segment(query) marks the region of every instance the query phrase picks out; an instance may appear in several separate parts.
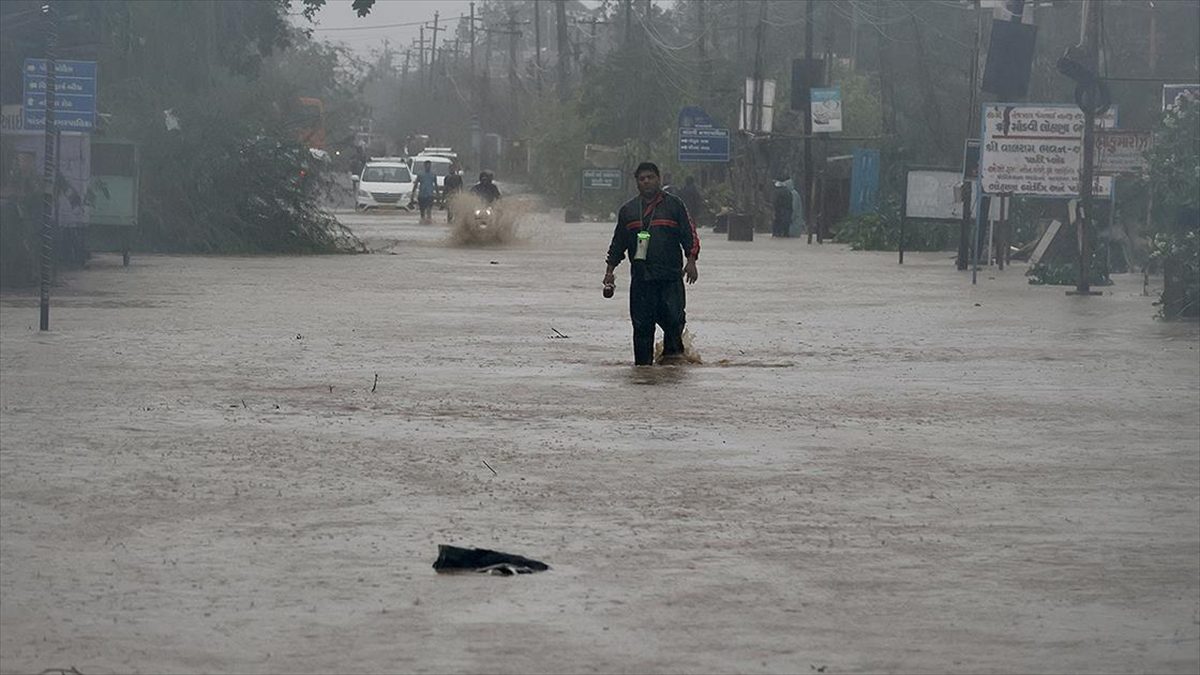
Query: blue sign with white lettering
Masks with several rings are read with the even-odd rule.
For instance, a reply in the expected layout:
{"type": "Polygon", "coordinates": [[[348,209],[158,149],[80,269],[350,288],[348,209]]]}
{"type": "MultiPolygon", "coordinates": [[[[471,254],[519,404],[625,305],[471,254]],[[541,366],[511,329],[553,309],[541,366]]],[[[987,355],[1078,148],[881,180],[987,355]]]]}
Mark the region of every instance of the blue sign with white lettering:
{"type": "Polygon", "coordinates": [[[880,177],[880,151],[876,149],[852,148],[852,162],[850,208],[850,214],[855,215],[876,212],[880,177]]]}
{"type": "Polygon", "coordinates": [[[728,128],[717,128],[711,118],[700,107],[688,106],[681,109],[678,121],[678,162],[728,162],[730,158],[730,137],[728,128]]]}
{"type": "MultiPolygon", "coordinates": [[[[76,78],[68,79],[57,77],[55,87],[56,95],[79,95],[96,96],[96,81],[92,79],[80,79],[76,78]]],[[[25,78],[25,94],[40,93],[44,95],[47,87],[45,76],[35,76],[25,78]]]]}
{"type": "Polygon", "coordinates": [[[678,162],[728,162],[730,157],[729,129],[686,128],[680,127],[679,132],[678,162]]]}
{"type": "MultiPolygon", "coordinates": [[[[94,128],[97,86],[97,64],[93,61],[79,61],[63,60],[55,62],[55,102],[54,106],[55,126],[59,131],[89,131],[94,128]]],[[[24,70],[24,93],[22,103],[25,129],[44,129],[46,121],[47,83],[48,68],[46,59],[25,59],[24,70]]]]}

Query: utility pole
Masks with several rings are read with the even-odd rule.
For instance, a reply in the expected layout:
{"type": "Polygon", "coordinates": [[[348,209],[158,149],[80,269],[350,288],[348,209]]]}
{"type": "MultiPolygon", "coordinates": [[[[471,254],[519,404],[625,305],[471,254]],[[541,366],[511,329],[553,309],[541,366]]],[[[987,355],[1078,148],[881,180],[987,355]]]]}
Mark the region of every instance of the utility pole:
{"type": "Polygon", "coordinates": [[[851,2],[851,21],[850,44],[850,64],[852,73],[857,71],[858,42],[859,22],[859,8],[857,3],[851,2]]]}
{"type": "Polygon", "coordinates": [[[624,0],[625,6],[625,21],[624,44],[627,49],[630,45],[630,41],[632,36],[632,0],[624,0]]]}
{"type": "Polygon", "coordinates": [[[54,224],[57,201],[56,187],[58,131],[56,121],[56,79],[57,23],[56,10],[52,2],[47,1],[42,8],[46,21],[45,55],[47,68],[46,77],[44,152],[44,175],[41,236],[40,275],[40,310],[39,329],[46,332],[49,328],[50,288],[53,259],[54,224]]]}
{"type": "Polygon", "coordinates": [[[570,50],[568,39],[566,9],[565,0],[555,0],[557,31],[558,77],[559,98],[561,102],[566,102],[568,98],[569,78],[570,50]]]}
{"type": "Polygon", "coordinates": [[[754,203],[760,194],[758,177],[759,161],[759,151],[762,147],[762,140],[756,136],[763,132],[763,49],[765,33],[766,0],[760,0],[759,9],[759,18],[755,30],[755,53],[751,77],[752,87],[749,111],[742,110],[748,131],[747,136],[746,168],[748,188],[740,191],[741,195],[739,211],[749,217],[752,223],[756,220],[755,214],[759,212],[754,203]]]}
{"type": "Polygon", "coordinates": [[[767,6],[766,0],[760,0],[759,20],[756,27],[756,42],[753,72],[753,97],[750,124],[751,131],[758,133],[763,132],[763,58],[763,47],[765,35],[765,26],[767,6]]]}
{"type": "MultiPolygon", "coordinates": [[[[804,108],[804,194],[803,205],[805,213],[805,225],[808,231],[807,243],[812,245],[814,234],[814,225],[812,221],[813,207],[813,168],[811,146],[812,125],[811,100],[811,95],[803,102],[804,108]]],[[[812,70],[809,65],[813,58],[813,50],[814,0],[806,0],[805,15],[805,59],[807,74],[811,74],[812,70]]],[[[810,88],[813,83],[807,82],[810,88]]]]}
{"type": "Polygon", "coordinates": [[[594,66],[596,58],[597,50],[596,40],[597,36],[596,31],[597,19],[594,15],[590,21],[590,35],[589,58],[589,63],[594,66]]]}
{"type": "Polygon", "coordinates": [[[698,90],[702,92],[711,81],[711,64],[708,60],[706,43],[707,37],[705,2],[696,2],[699,39],[697,44],[698,58],[700,64],[698,90]]]}
{"type": "Polygon", "coordinates": [[[483,76],[485,81],[490,79],[491,69],[492,41],[492,30],[485,28],[485,48],[483,76]]]}
{"type": "Polygon", "coordinates": [[[585,60],[581,54],[581,47],[582,39],[577,40],[574,50],[574,57],[576,65],[581,71],[585,71],[589,68],[594,65],[597,57],[597,24],[608,24],[613,22],[607,21],[602,21],[593,16],[587,19],[574,19],[569,22],[576,25],[585,24],[589,24],[589,41],[587,59],[585,60]]]}
{"type": "Polygon", "coordinates": [[[476,32],[475,1],[470,2],[470,21],[469,28],[470,50],[470,72],[472,84],[474,84],[476,69],[476,59],[475,54],[476,32]]]}
{"type": "Polygon", "coordinates": [[[424,94],[426,83],[425,52],[425,39],[424,34],[425,28],[423,24],[419,29],[419,65],[420,69],[419,73],[422,92],[424,94]]]}
{"type": "MultiPolygon", "coordinates": [[[[735,63],[741,65],[744,63],[743,58],[745,51],[745,38],[746,20],[744,10],[745,4],[742,2],[737,2],[737,29],[736,50],[735,63]]],[[[805,0],[807,2],[812,0],[805,0]]]]}
{"type": "MultiPolygon", "coordinates": [[[[834,8],[833,3],[826,3],[824,15],[825,25],[825,42],[823,83],[829,83],[831,78],[833,59],[833,47],[836,25],[833,14],[834,8]]],[[[825,211],[825,194],[827,183],[825,172],[821,170],[822,178],[818,190],[820,197],[816,202],[816,214],[818,222],[817,235],[817,243],[822,245],[829,225],[827,215],[825,211]]],[[[822,150],[826,148],[825,141],[829,134],[823,134],[821,144],[822,150]]],[[[822,152],[823,156],[827,156],[829,152],[822,152]]],[[[829,166],[826,162],[824,166],[829,166]]]]}
{"type": "Polygon", "coordinates": [[[538,86],[538,95],[541,96],[541,0],[533,0],[533,51],[534,81],[538,86]]]}
{"type": "Polygon", "coordinates": [[[1149,72],[1149,77],[1155,77],[1158,58],[1157,19],[1157,8],[1152,0],[1149,6],[1149,47],[1147,56],[1148,60],[1149,72]]]}
{"type": "Polygon", "coordinates": [[[412,50],[407,48],[405,51],[405,59],[402,74],[401,83],[402,87],[406,85],[408,76],[410,59],[411,58],[412,50]]]}
{"type": "MultiPolygon", "coordinates": [[[[480,83],[481,92],[479,112],[490,111],[491,106],[490,95],[491,58],[492,46],[492,32],[485,27],[484,31],[485,37],[485,53],[484,58],[485,62],[480,83]]],[[[489,114],[480,114],[481,124],[484,130],[494,129],[494,123],[493,116],[489,114]]]]}
{"type": "Polygon", "coordinates": [[[516,128],[518,105],[518,86],[517,63],[517,40],[520,32],[516,30],[516,9],[510,9],[509,16],[509,29],[508,33],[510,38],[509,53],[509,79],[511,100],[510,105],[510,123],[512,130],[516,128]]]}
{"type": "MultiPolygon", "coordinates": [[[[977,131],[979,122],[979,115],[976,109],[978,94],[978,75],[981,46],[983,17],[980,0],[974,0],[974,12],[976,16],[976,25],[969,76],[969,104],[967,110],[965,130],[965,139],[971,139],[977,131]]],[[[960,223],[960,236],[956,264],[957,270],[966,271],[971,256],[969,252],[969,229],[973,216],[972,211],[974,182],[966,180],[965,175],[962,186],[962,217],[960,223]]]]}
{"type": "Polygon", "coordinates": [[[1081,27],[1080,56],[1083,60],[1082,64],[1096,79],[1080,86],[1090,89],[1090,95],[1081,96],[1084,120],[1083,137],[1083,155],[1079,181],[1080,202],[1083,212],[1076,218],[1077,232],[1079,277],[1074,295],[1091,295],[1089,275],[1090,249],[1088,235],[1094,215],[1093,208],[1094,149],[1096,108],[1099,102],[1099,29],[1103,8],[1102,3],[1091,0],[1083,0],[1083,23],[1081,27]]]}
{"type": "Polygon", "coordinates": [[[436,95],[436,79],[434,76],[435,69],[437,62],[437,33],[445,28],[439,28],[439,12],[435,11],[432,29],[433,33],[431,45],[430,64],[430,96],[436,95]]]}

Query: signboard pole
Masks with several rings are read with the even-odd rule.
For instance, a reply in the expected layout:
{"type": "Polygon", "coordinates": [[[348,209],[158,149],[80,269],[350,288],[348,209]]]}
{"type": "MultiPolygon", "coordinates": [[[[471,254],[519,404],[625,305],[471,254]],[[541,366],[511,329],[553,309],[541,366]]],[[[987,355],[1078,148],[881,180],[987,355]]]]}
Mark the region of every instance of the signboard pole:
{"type": "Polygon", "coordinates": [[[1005,258],[1008,248],[1008,234],[1009,216],[1008,212],[1010,201],[1010,195],[1000,195],[1000,217],[998,229],[999,235],[994,243],[997,266],[1002,272],[1005,268],[1005,258]]]}
{"type": "Polygon", "coordinates": [[[973,231],[971,251],[972,269],[972,285],[977,285],[977,275],[979,268],[979,245],[984,219],[990,214],[990,208],[986,208],[982,194],[978,190],[975,196],[975,203],[974,214],[975,226],[973,231]]]}
{"type": "Polygon", "coordinates": [[[905,188],[902,194],[902,199],[900,217],[898,243],[898,249],[899,255],[898,264],[902,265],[904,262],[904,234],[907,215],[908,182],[909,176],[907,166],[903,166],[902,170],[905,177],[905,188]]]}
{"type": "Polygon", "coordinates": [[[57,155],[55,151],[58,132],[55,118],[57,29],[54,4],[48,0],[43,8],[46,19],[46,43],[45,48],[47,64],[46,92],[43,205],[41,232],[40,281],[40,312],[39,329],[46,332],[49,328],[49,297],[54,235],[53,222],[56,198],[57,155]]]}
{"type": "Polygon", "coordinates": [[[968,266],[967,235],[972,211],[971,207],[974,193],[973,187],[974,183],[964,179],[962,186],[962,216],[960,222],[960,233],[958,254],[956,258],[956,268],[961,271],[965,271],[968,266]]]}
{"type": "Polygon", "coordinates": [[[1090,295],[1089,265],[1090,259],[1090,244],[1088,240],[1088,233],[1093,214],[1093,188],[1094,132],[1095,114],[1089,105],[1084,111],[1083,154],[1079,188],[1082,214],[1077,220],[1078,258],[1078,278],[1075,294],[1082,295],[1090,295]]]}
{"type": "Polygon", "coordinates": [[[962,181],[960,185],[961,216],[959,220],[959,236],[958,251],[956,257],[956,270],[965,271],[968,266],[968,231],[970,220],[973,189],[978,182],[980,175],[979,171],[982,149],[981,140],[969,138],[964,141],[964,150],[962,174],[962,181]]]}

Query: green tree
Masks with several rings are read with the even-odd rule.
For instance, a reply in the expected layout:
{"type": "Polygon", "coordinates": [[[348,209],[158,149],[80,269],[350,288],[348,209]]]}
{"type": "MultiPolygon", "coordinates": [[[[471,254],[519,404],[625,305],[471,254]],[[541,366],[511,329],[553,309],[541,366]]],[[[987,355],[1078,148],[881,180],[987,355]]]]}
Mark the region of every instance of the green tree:
{"type": "Polygon", "coordinates": [[[1200,99],[1187,95],[1165,113],[1156,135],[1154,147],[1148,152],[1151,184],[1155,194],[1156,202],[1153,225],[1152,255],[1163,263],[1164,287],[1160,300],[1161,314],[1166,318],[1172,318],[1200,316],[1200,99]]]}

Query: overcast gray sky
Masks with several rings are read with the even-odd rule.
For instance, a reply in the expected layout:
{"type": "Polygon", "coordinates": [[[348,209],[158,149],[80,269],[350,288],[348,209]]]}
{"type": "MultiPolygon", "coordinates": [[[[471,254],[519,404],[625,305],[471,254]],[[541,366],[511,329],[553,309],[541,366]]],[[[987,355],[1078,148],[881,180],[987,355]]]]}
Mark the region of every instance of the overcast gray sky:
{"type": "MultiPolygon", "coordinates": [[[[458,16],[470,14],[470,0],[377,0],[368,17],[359,18],[352,8],[352,0],[329,0],[316,16],[314,38],[335,43],[342,42],[360,56],[369,56],[371,51],[380,49],[385,38],[389,41],[393,49],[404,49],[419,37],[419,22],[432,23],[435,11],[439,13],[440,21],[450,21],[451,31],[457,24],[458,16]]],[[[292,20],[298,25],[307,26],[308,22],[296,14],[292,20]]],[[[293,3],[293,12],[298,12],[298,3],[293,3]]],[[[591,5],[599,4],[593,0],[585,3],[591,5]]],[[[439,33],[439,44],[441,39],[447,33],[439,33]]],[[[427,31],[427,39],[432,33],[427,31]]]]}
{"type": "MultiPolygon", "coordinates": [[[[341,42],[361,56],[368,56],[370,51],[380,49],[385,38],[394,49],[403,49],[419,36],[419,25],[398,26],[394,24],[421,22],[432,23],[435,11],[439,13],[441,22],[449,21],[452,30],[460,14],[469,15],[470,0],[377,0],[370,14],[360,19],[352,8],[352,0],[329,0],[316,16],[314,38],[335,43],[341,42]]],[[[298,25],[307,24],[302,17],[293,17],[298,25]]],[[[446,33],[439,33],[439,43],[441,38],[446,33]]],[[[427,31],[427,39],[432,33],[427,31]]]]}

